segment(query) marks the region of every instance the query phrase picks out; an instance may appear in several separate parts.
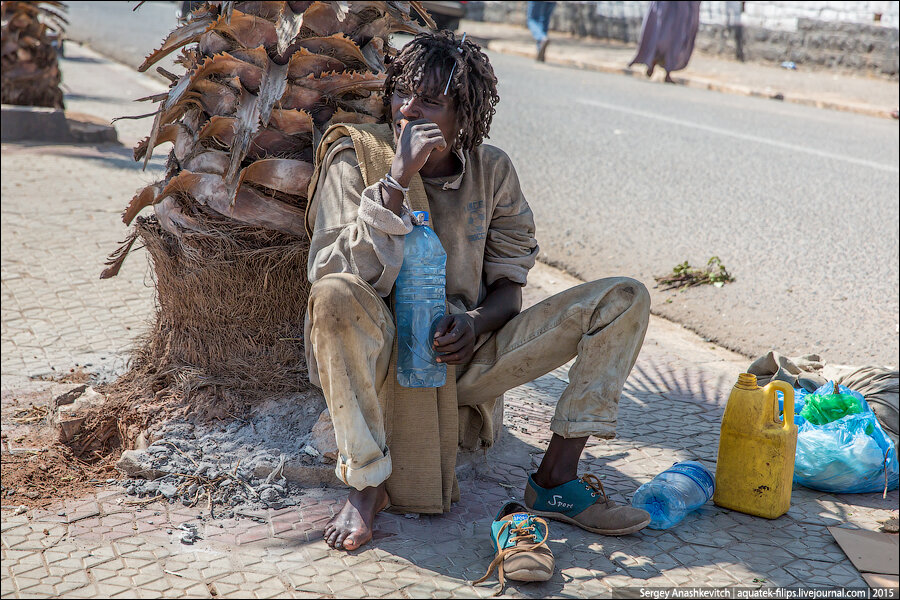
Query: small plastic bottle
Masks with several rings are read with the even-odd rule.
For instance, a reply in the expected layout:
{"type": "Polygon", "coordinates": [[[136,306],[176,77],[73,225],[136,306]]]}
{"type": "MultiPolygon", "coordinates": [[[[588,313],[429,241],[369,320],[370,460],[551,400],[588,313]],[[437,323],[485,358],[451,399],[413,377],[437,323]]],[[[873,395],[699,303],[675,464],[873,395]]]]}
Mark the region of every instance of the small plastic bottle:
{"type": "Polygon", "coordinates": [[[403,263],[395,283],[395,315],[397,323],[398,348],[397,379],[402,387],[442,387],[446,379],[446,363],[437,363],[433,345],[434,328],[436,321],[446,313],[446,254],[437,235],[429,225],[429,214],[424,211],[413,212],[414,229],[406,236],[403,263]]]}
{"type": "Polygon", "coordinates": [[[689,513],[697,509],[708,501],[714,494],[714,477],[701,463],[694,461],[685,461],[677,463],[638,488],[632,499],[632,505],[648,512],[652,519],[649,527],[653,529],[667,529],[678,523],[689,513]]]}

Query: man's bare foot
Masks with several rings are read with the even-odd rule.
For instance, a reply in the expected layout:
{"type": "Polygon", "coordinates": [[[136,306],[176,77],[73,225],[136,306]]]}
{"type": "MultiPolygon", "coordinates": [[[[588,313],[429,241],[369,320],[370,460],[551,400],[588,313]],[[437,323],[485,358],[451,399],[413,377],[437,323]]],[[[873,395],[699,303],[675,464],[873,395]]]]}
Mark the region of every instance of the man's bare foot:
{"type": "Polygon", "coordinates": [[[345,504],[341,510],[325,527],[323,537],[331,548],[355,550],[371,540],[373,532],[373,523],[376,514],[388,506],[388,497],[383,484],[376,487],[367,487],[360,491],[355,489],[351,491],[345,504]]]}
{"type": "Polygon", "coordinates": [[[666,73],[665,77],[664,82],[674,84],[676,83],[674,79],[671,77],[669,73],[666,73]]]}

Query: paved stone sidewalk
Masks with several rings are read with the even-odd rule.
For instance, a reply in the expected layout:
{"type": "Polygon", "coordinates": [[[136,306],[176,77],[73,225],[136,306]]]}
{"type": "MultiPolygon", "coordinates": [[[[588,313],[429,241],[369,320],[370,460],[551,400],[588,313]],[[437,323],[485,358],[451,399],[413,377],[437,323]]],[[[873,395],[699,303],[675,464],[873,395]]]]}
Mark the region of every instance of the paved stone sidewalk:
{"type": "MultiPolygon", "coordinates": [[[[775,99],[812,106],[889,118],[900,102],[900,87],[893,80],[856,76],[826,70],[801,67],[795,71],[753,62],[740,62],[695,51],[687,67],[672,74],[674,79],[681,85],[721,92],[775,99]]],[[[643,65],[627,66],[636,53],[636,45],[617,41],[578,37],[560,32],[550,32],[550,42],[546,54],[546,64],[562,65],[644,78],[646,69],[643,65]]],[[[492,51],[534,57],[537,51],[527,28],[511,25],[465,20],[458,27],[483,43],[492,51]]],[[[660,84],[665,71],[658,69],[652,80],[660,84]]]]}
{"type": "MultiPolygon", "coordinates": [[[[554,400],[566,385],[565,367],[507,394],[504,440],[460,481],[462,499],[444,516],[416,518],[382,513],[374,542],[355,554],[327,549],[320,535],[345,493],[341,489],[315,488],[305,491],[296,507],[247,513],[225,521],[175,503],[131,506],[121,487],[105,485],[89,496],[22,513],[3,505],[0,585],[3,597],[435,597],[489,597],[495,587],[468,584],[482,575],[493,555],[487,535],[492,516],[506,499],[519,495],[546,445],[554,400]],[[197,524],[202,538],[192,546],[181,544],[179,525],[197,524]]],[[[50,382],[32,379],[83,365],[86,370],[110,376],[123,369],[125,351],[153,314],[151,272],[141,251],[130,258],[117,279],[98,281],[103,259],[126,233],[118,215],[135,189],[159,176],[160,158],[143,174],[131,161],[128,147],[2,145],[2,384],[4,416],[16,406],[24,391],[48,401],[50,382]]],[[[771,521],[721,509],[711,503],[672,529],[617,538],[594,535],[561,523],[551,523],[550,545],[557,558],[557,572],[549,583],[507,586],[504,597],[602,597],[626,586],[865,586],[863,580],[826,530],[831,525],[873,530],[897,508],[898,493],[837,496],[795,486],[789,514],[771,521]]],[[[748,360],[705,342],[677,326],[653,317],[647,340],[621,401],[617,440],[588,442],[582,469],[598,474],[615,500],[627,502],[637,487],[679,459],[696,458],[714,466],[720,420],[729,390],[748,360]]],[[[71,109],[109,118],[138,112],[127,100],[158,91],[158,85],[73,45],[63,65],[71,109]]],[[[530,302],[577,282],[540,265],[526,288],[530,302]]],[[[130,145],[142,135],[150,123],[119,121],[119,138],[130,145]]]]}

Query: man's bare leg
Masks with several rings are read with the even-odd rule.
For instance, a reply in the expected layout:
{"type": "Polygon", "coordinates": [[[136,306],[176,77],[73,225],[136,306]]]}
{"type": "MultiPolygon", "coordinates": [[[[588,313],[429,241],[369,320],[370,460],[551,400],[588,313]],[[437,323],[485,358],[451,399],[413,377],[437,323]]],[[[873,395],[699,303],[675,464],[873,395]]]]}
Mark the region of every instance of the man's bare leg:
{"type": "Polygon", "coordinates": [[[535,483],[544,488],[552,488],[577,478],[577,469],[580,456],[589,437],[566,438],[554,433],[534,478],[535,483]]]}
{"type": "Polygon", "coordinates": [[[373,525],[375,515],[386,507],[388,503],[388,497],[383,483],[376,487],[368,487],[361,490],[352,489],[345,504],[341,510],[325,527],[323,537],[330,547],[349,550],[355,550],[371,540],[374,529],[373,525]]]}
{"type": "Polygon", "coordinates": [[[590,474],[579,480],[577,472],[578,461],[587,441],[586,437],[565,439],[561,436],[554,434],[538,470],[527,482],[525,492],[526,506],[538,515],[574,524],[588,531],[605,535],[624,535],[638,531],[651,523],[651,517],[646,511],[626,505],[618,505],[610,499],[596,477],[590,474]],[[571,510],[579,504],[578,514],[567,513],[565,509],[571,510]]]}

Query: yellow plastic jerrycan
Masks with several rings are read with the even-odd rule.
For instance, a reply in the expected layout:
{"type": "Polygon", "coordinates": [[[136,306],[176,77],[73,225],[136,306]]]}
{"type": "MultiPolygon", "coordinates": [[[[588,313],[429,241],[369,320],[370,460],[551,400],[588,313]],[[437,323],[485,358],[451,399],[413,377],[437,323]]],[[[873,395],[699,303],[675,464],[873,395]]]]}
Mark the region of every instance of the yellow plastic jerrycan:
{"type": "Polygon", "coordinates": [[[788,511],[790,504],[798,429],[794,422],[794,389],[786,382],[774,381],[763,388],[758,387],[755,375],[742,372],[729,398],[722,421],[713,500],[716,505],[752,515],[774,519],[788,511]],[[779,420],[776,389],[784,393],[784,420],[779,420]]]}

